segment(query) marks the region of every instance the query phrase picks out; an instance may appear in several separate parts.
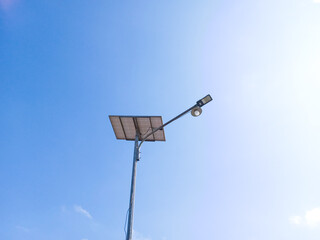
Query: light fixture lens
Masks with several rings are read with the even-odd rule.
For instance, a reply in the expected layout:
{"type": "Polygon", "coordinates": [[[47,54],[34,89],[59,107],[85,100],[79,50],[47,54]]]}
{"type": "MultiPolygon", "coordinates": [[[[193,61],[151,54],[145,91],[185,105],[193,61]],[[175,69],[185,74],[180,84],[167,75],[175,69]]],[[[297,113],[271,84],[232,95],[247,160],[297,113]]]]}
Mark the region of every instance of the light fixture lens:
{"type": "Polygon", "coordinates": [[[197,101],[197,105],[200,107],[206,104],[211,101],[212,101],[212,97],[208,94],[208,95],[201,99],[202,100],[197,101]]]}
{"type": "Polygon", "coordinates": [[[203,104],[205,104],[211,101],[212,99],[210,95],[207,95],[206,97],[202,99],[203,104]]]}
{"type": "Polygon", "coordinates": [[[197,117],[201,115],[202,111],[203,110],[199,107],[196,107],[191,110],[191,115],[195,117],[197,117]]]}

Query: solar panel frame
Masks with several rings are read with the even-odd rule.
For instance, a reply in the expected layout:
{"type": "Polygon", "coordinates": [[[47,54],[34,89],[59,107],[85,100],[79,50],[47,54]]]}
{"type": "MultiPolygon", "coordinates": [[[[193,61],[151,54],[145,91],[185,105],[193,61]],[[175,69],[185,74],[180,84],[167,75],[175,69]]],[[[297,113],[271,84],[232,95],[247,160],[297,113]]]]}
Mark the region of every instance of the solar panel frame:
{"type": "Polygon", "coordinates": [[[109,116],[110,121],[117,139],[124,139],[125,141],[126,137],[120,118],[117,116],[109,116]]]}
{"type": "MultiPolygon", "coordinates": [[[[150,117],[151,125],[155,125],[158,126],[158,127],[163,125],[162,118],[160,118],[150,117]],[[159,121],[158,123],[156,122],[159,121]]],[[[165,142],[165,138],[164,131],[163,129],[158,131],[154,133],[153,134],[154,138],[157,139],[164,139],[165,142]]]]}
{"type": "MultiPolygon", "coordinates": [[[[142,141],[145,136],[150,133],[157,128],[163,125],[162,118],[161,116],[134,116],[108,115],[115,134],[116,138],[122,140],[134,141],[137,130],[139,135],[139,140],[142,141]]],[[[154,133],[149,136],[145,141],[165,141],[165,134],[163,128],[154,133]]]]}

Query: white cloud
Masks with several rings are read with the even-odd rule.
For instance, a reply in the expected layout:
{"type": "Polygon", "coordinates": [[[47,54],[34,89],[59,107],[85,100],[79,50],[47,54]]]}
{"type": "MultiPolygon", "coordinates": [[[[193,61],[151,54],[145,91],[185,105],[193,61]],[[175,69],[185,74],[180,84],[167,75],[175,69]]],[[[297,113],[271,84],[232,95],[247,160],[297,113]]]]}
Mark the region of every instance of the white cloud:
{"type": "Polygon", "coordinates": [[[311,210],[306,212],[305,216],[306,222],[308,225],[313,226],[313,227],[318,225],[319,223],[320,225],[320,208],[315,208],[311,210]]]}
{"type": "Polygon", "coordinates": [[[296,225],[301,224],[302,218],[299,216],[293,216],[289,218],[289,221],[293,224],[298,224],[296,225]]]}
{"type": "Polygon", "coordinates": [[[90,219],[92,219],[92,217],[90,213],[86,210],[82,208],[82,207],[78,205],[74,205],[74,211],[83,215],[90,219]]]}
{"type": "Polygon", "coordinates": [[[312,0],[316,3],[320,3],[320,0],[312,0]]]}
{"type": "Polygon", "coordinates": [[[307,225],[311,227],[315,227],[319,225],[320,225],[320,208],[315,208],[311,210],[306,212],[304,217],[298,216],[293,216],[289,218],[290,223],[298,225],[302,224],[307,225]]]}

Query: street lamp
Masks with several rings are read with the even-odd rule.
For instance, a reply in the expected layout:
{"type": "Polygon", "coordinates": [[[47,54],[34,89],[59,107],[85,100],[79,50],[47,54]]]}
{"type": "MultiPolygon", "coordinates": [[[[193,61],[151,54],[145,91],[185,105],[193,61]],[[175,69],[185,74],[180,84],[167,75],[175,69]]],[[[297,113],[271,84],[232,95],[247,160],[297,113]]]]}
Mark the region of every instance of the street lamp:
{"type": "Polygon", "coordinates": [[[202,111],[202,109],[201,108],[197,106],[198,107],[196,107],[191,110],[191,115],[195,117],[197,117],[201,115],[202,111]]]}
{"type": "Polygon", "coordinates": [[[191,111],[192,116],[196,117],[201,115],[202,111],[201,107],[203,106],[212,100],[211,96],[209,94],[201,99],[193,106],[188,109],[169,121],[163,124],[161,116],[123,116],[109,115],[110,121],[117,139],[128,140],[135,141],[134,148],[133,163],[131,185],[128,221],[126,237],[126,240],[131,240],[132,238],[133,217],[134,197],[135,193],[136,171],[136,164],[140,159],[140,148],[143,142],[148,141],[165,141],[164,127],[170,123],[176,120],[191,111]]]}

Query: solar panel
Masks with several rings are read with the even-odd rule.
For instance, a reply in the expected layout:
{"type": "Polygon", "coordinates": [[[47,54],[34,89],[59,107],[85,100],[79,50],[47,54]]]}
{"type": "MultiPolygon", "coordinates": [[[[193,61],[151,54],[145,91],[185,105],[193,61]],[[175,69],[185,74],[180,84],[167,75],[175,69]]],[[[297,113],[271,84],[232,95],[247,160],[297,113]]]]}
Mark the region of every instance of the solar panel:
{"type": "MultiPolygon", "coordinates": [[[[140,142],[146,136],[154,130],[159,127],[163,125],[162,118],[161,116],[118,116],[110,115],[109,118],[114,131],[115,135],[117,139],[130,140],[135,140],[136,132],[138,132],[140,142]]],[[[164,130],[162,129],[150,135],[145,141],[165,141],[165,137],[164,130]]]]}

